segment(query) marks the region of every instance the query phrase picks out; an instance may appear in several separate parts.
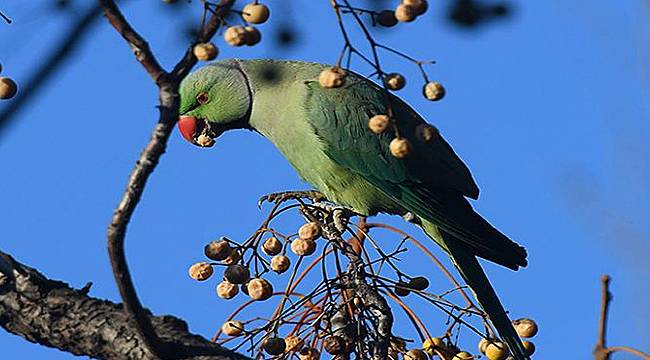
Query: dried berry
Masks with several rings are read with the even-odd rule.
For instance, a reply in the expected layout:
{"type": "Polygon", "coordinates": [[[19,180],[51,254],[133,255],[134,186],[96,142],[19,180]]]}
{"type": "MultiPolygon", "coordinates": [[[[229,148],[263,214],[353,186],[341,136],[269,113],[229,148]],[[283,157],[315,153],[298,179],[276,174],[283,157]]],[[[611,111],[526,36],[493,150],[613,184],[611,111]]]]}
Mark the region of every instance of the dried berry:
{"type": "Polygon", "coordinates": [[[416,16],[422,15],[423,14],[427,11],[428,7],[428,5],[427,0],[402,0],[402,3],[413,8],[414,11],[416,16]]]}
{"type": "Polygon", "coordinates": [[[408,140],[404,138],[394,138],[390,143],[389,147],[392,155],[397,158],[403,158],[409,155],[411,148],[411,146],[408,140]]]}
{"type": "Polygon", "coordinates": [[[458,352],[453,358],[452,360],[473,360],[474,358],[470,353],[463,351],[462,352],[458,352]]]}
{"type": "Polygon", "coordinates": [[[419,349],[412,349],[410,350],[404,354],[404,360],[427,360],[428,358],[425,352],[419,349]]]}
{"type": "Polygon", "coordinates": [[[231,320],[227,321],[223,324],[221,329],[223,333],[229,336],[238,336],[242,334],[244,330],[244,325],[242,322],[235,320],[231,320]]]}
{"type": "Polygon", "coordinates": [[[427,339],[423,342],[422,349],[426,352],[431,355],[434,355],[434,349],[445,349],[445,345],[441,338],[436,337],[432,337],[432,338],[427,339]]]}
{"type": "Polygon", "coordinates": [[[238,286],[227,281],[223,281],[217,285],[217,295],[221,298],[226,299],[230,299],[234,297],[238,294],[239,291],[238,286]]]}
{"type": "Polygon", "coordinates": [[[384,78],[384,84],[388,90],[399,90],[405,87],[406,81],[403,75],[402,75],[398,73],[388,73],[384,78]]]}
{"type": "Polygon", "coordinates": [[[526,351],[526,355],[530,356],[534,353],[536,348],[535,347],[534,343],[533,343],[530,341],[523,341],[522,344],[524,348],[526,351]]]}
{"type": "Polygon", "coordinates": [[[250,272],[248,268],[242,265],[238,264],[232,264],[234,265],[229,265],[226,269],[224,273],[224,278],[231,283],[236,284],[242,284],[248,280],[250,276],[250,272]]]}
{"type": "Polygon", "coordinates": [[[271,284],[267,280],[260,278],[256,278],[249,281],[247,286],[248,294],[252,299],[261,301],[269,299],[273,294],[273,289],[271,284]]]}
{"type": "Polygon", "coordinates": [[[201,43],[194,45],[193,52],[197,59],[201,61],[209,61],[215,59],[218,55],[219,52],[217,47],[213,43],[210,42],[206,43],[201,43]]]}
{"type": "Polygon", "coordinates": [[[229,265],[237,263],[241,258],[241,253],[238,251],[237,250],[233,250],[230,255],[223,260],[223,262],[224,264],[229,265]]]}
{"type": "Polygon", "coordinates": [[[322,71],[319,76],[319,81],[320,85],[324,88],[337,88],[343,85],[345,78],[347,74],[344,70],[337,66],[329,68],[322,71]]]}
{"type": "Polygon", "coordinates": [[[524,338],[531,338],[536,335],[538,331],[538,327],[536,323],[532,319],[526,318],[520,318],[512,322],[518,335],[524,338]]]}
{"type": "Polygon", "coordinates": [[[197,138],[196,140],[196,144],[201,147],[210,147],[214,145],[215,144],[215,140],[208,136],[204,134],[200,134],[197,138]]]}
{"type": "Polygon", "coordinates": [[[285,272],[289,269],[290,265],[290,260],[287,256],[281,255],[275,255],[271,260],[271,269],[277,273],[280,274],[285,272]]]}
{"type": "Polygon", "coordinates": [[[285,352],[292,352],[300,350],[303,346],[304,344],[304,340],[297,336],[292,335],[285,337],[285,352]]]}
{"type": "Polygon", "coordinates": [[[204,247],[204,253],[209,259],[217,261],[221,261],[227,258],[231,254],[233,250],[226,241],[220,240],[222,241],[213,241],[208,244],[204,247]]]}
{"type": "Polygon", "coordinates": [[[306,240],[298,238],[291,242],[291,251],[295,254],[299,256],[308,256],[314,253],[316,249],[316,242],[312,240],[306,240]]]}
{"type": "Polygon", "coordinates": [[[390,120],[387,115],[379,114],[380,115],[375,115],[369,119],[368,125],[371,131],[376,134],[380,134],[386,131],[390,125],[390,120]]]}
{"type": "Polygon", "coordinates": [[[253,46],[260,42],[262,37],[261,32],[256,28],[252,26],[247,26],[244,28],[246,32],[246,45],[249,46],[253,46]]]}
{"type": "Polygon", "coordinates": [[[0,99],[1,99],[5,100],[10,99],[16,95],[18,88],[18,87],[15,81],[10,78],[6,77],[0,77],[0,99]]]}
{"type": "Polygon", "coordinates": [[[497,341],[492,341],[494,342],[489,342],[485,348],[485,354],[488,360],[504,360],[508,354],[508,350],[505,344],[501,342],[497,341]]]}
{"type": "Polygon", "coordinates": [[[431,81],[424,85],[423,90],[423,94],[426,99],[433,101],[437,101],[441,99],[445,96],[446,92],[445,88],[439,82],[431,81]]]}
{"type": "Polygon", "coordinates": [[[321,232],[321,228],[319,224],[315,222],[310,222],[301,226],[298,231],[298,235],[300,239],[307,240],[314,240],[320,236],[321,232]]]}
{"type": "Polygon", "coordinates": [[[438,134],[438,130],[434,127],[428,124],[421,124],[416,127],[415,132],[416,132],[416,136],[420,141],[427,142],[431,141],[438,134]]]}
{"type": "Polygon", "coordinates": [[[189,269],[189,274],[191,278],[195,280],[202,281],[207,280],[213,274],[213,270],[212,266],[208,263],[204,262],[200,262],[192,265],[189,269]]]}
{"type": "Polygon", "coordinates": [[[399,283],[395,285],[395,293],[399,296],[403,296],[401,297],[407,296],[410,292],[408,288],[408,284],[404,282],[400,281],[399,283]]]}
{"type": "Polygon", "coordinates": [[[337,355],[345,353],[346,345],[345,341],[342,337],[334,335],[328,337],[324,340],[323,345],[325,349],[329,354],[333,355],[337,355]]]}
{"type": "Polygon", "coordinates": [[[429,285],[429,282],[427,278],[420,276],[412,278],[407,285],[412,289],[421,291],[426,289],[429,285]]]}
{"type": "Polygon", "coordinates": [[[390,10],[384,10],[380,12],[379,12],[376,17],[376,22],[380,25],[386,27],[390,27],[395,26],[398,22],[397,18],[395,16],[395,12],[390,10]]]}
{"type": "Polygon", "coordinates": [[[270,238],[266,239],[262,246],[262,249],[264,253],[270,256],[278,255],[282,250],[283,246],[281,242],[275,237],[268,237],[270,238]]]}
{"type": "Polygon", "coordinates": [[[271,337],[266,339],[265,339],[262,346],[265,352],[271,355],[279,355],[283,353],[285,349],[286,344],[284,339],[280,337],[271,337]]]}
{"type": "Polygon", "coordinates": [[[414,9],[410,6],[403,4],[399,4],[401,5],[398,5],[395,11],[395,17],[398,21],[403,22],[411,22],[416,19],[416,13],[414,9]]]}
{"type": "Polygon", "coordinates": [[[257,3],[248,4],[243,8],[242,15],[243,18],[246,22],[254,24],[261,24],[267,21],[270,15],[269,8],[265,5],[257,3]]]}
{"type": "Polygon", "coordinates": [[[304,348],[303,348],[299,351],[298,356],[300,360],[318,360],[320,359],[320,355],[319,351],[313,348],[310,348],[306,347],[304,348]]]}
{"type": "Polygon", "coordinates": [[[242,26],[237,25],[237,26],[228,27],[224,33],[224,39],[229,45],[236,46],[241,46],[247,44],[247,33],[246,29],[242,26]]]}

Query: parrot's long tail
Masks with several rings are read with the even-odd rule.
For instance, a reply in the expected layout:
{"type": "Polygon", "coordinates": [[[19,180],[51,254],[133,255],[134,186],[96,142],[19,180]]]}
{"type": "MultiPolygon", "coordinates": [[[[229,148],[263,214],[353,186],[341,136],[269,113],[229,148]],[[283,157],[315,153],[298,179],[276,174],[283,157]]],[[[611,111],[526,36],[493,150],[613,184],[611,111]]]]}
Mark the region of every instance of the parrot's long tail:
{"type": "Polygon", "coordinates": [[[485,312],[496,329],[502,341],[506,343],[511,353],[515,360],[529,360],[522,343],[491,284],[476,257],[463,248],[462,243],[449,234],[439,229],[434,225],[424,221],[423,228],[429,237],[438,243],[442,242],[457,268],[467,284],[472,290],[476,299],[485,312]]]}

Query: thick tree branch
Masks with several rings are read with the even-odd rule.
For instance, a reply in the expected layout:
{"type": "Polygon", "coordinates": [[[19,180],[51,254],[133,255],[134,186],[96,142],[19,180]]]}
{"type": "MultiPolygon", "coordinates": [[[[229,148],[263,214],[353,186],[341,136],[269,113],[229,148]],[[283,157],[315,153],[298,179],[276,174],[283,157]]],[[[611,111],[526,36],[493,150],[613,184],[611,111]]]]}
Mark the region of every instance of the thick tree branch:
{"type": "MultiPolygon", "coordinates": [[[[98,0],[112,26],[116,29],[132,48],[137,59],[154,80],[159,88],[159,103],[160,117],[148,143],[142,152],[129,178],[127,188],[114,212],[108,231],[108,250],[116,282],[126,310],[134,321],[134,325],[141,338],[146,344],[155,358],[170,358],[169,350],[157,337],[149,318],[146,314],[138,298],[129,271],[124,250],[125,234],[132,215],[143,193],[147,181],[165,151],[167,142],[177,120],[179,103],[178,87],[182,79],[197,61],[192,52],[192,46],[188,49],[180,62],[176,65],[173,73],[168,73],[160,66],[145,40],[129,24],[113,0],[98,0]]],[[[209,20],[201,29],[197,42],[204,42],[214,35],[223,18],[229,10],[230,1],[222,0],[220,5],[213,11],[209,20]]]]}
{"type": "MultiPolygon", "coordinates": [[[[19,263],[0,251],[0,327],[31,342],[79,355],[84,355],[101,359],[150,359],[152,355],[146,346],[141,341],[133,327],[129,326],[128,318],[120,305],[88,296],[86,291],[73,289],[65,283],[49,279],[34,269],[19,263]]],[[[170,316],[153,316],[147,310],[146,315],[150,320],[156,333],[176,359],[203,359],[224,360],[245,358],[188,331],[187,325],[183,320],[170,316]]]]}

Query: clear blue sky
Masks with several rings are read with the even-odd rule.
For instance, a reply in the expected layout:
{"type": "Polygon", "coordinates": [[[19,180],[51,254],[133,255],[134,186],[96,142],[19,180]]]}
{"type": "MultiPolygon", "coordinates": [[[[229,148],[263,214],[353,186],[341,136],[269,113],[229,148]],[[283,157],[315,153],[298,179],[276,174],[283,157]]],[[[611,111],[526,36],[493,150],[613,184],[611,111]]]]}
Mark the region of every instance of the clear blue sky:
{"type": "MultiPolygon", "coordinates": [[[[609,335],[610,343],[649,350],[650,290],[650,190],[650,110],[649,5],[647,1],[529,1],[516,4],[512,17],[469,31],[456,28],[443,19],[444,4],[432,1],[430,12],[416,22],[379,34],[377,38],[419,58],[433,58],[439,63],[429,69],[431,76],[447,85],[448,97],[435,105],[421,99],[415,68],[387,55],[387,67],[403,70],[411,83],[399,94],[440,130],[471,169],[483,193],[474,206],[502,230],[527,247],[531,266],[517,273],[486,264],[487,269],[506,306],[516,316],[530,316],[539,322],[542,330],[536,339],[538,359],[589,359],[596,338],[600,274],[612,274],[614,298],[609,335]]],[[[155,87],[115,31],[102,21],[78,53],[21,114],[0,141],[0,248],[55,279],[63,279],[77,288],[92,280],[92,296],[119,301],[105,250],[106,226],[128,175],[157,118],[155,87]]],[[[158,314],[172,313],[188,321],[191,330],[209,337],[236,304],[217,300],[211,284],[198,284],[187,277],[187,265],[202,259],[202,244],[222,234],[240,240],[257,227],[262,215],[253,204],[258,196],[269,192],[306,187],[271,144],[253,133],[235,132],[222,137],[213,149],[203,150],[188,145],[175,133],[135,215],[127,236],[128,257],[142,302],[158,314]],[[196,183],[212,185],[205,198],[198,198],[192,189],[196,183]]],[[[43,8],[43,2],[4,2],[0,8],[16,20],[12,26],[0,24],[0,59],[4,74],[24,82],[66,27],[69,17],[43,8]]],[[[342,44],[326,1],[292,1],[291,9],[278,0],[268,0],[274,14],[262,30],[270,31],[284,10],[299,33],[300,42],[289,50],[273,49],[268,41],[256,48],[229,48],[218,38],[222,57],[269,57],[334,62],[342,44]]],[[[184,17],[167,10],[156,1],[129,1],[125,12],[168,68],[186,49],[177,33],[184,30],[184,17]]],[[[0,331],[0,345],[4,359],[69,359],[70,355],[29,343],[21,338],[0,331]]],[[[183,6],[198,15],[198,2],[183,6]]],[[[418,230],[401,225],[418,236],[418,230]]]]}

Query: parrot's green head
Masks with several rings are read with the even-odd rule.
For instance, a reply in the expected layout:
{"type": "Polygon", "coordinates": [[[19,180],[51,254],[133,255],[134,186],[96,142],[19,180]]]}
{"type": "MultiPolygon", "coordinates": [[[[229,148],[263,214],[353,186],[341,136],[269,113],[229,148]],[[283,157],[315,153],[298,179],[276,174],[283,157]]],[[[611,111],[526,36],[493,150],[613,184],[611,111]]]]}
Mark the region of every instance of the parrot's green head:
{"type": "Polygon", "coordinates": [[[248,123],[251,107],[251,94],[246,77],[234,59],[210,64],[188,75],[182,82],[180,86],[180,103],[178,127],[183,137],[193,144],[204,147],[210,146],[214,143],[213,139],[230,129],[250,128],[248,123]]]}

